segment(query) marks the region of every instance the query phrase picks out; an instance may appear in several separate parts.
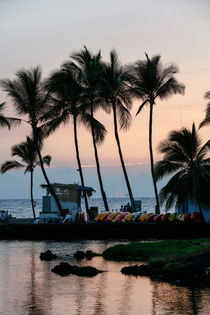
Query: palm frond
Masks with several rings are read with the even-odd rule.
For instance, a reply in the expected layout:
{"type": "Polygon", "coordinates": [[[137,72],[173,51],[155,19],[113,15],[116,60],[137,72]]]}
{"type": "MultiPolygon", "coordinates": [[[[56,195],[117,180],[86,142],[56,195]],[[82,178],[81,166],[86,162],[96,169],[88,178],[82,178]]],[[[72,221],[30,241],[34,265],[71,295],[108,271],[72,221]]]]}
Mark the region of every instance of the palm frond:
{"type": "Polygon", "coordinates": [[[117,110],[120,128],[121,129],[128,130],[131,125],[132,117],[128,109],[121,103],[120,106],[117,106],[117,110]]]}
{"type": "Polygon", "coordinates": [[[87,128],[91,130],[91,128],[93,128],[96,142],[99,144],[101,144],[104,140],[105,136],[107,132],[106,129],[103,124],[102,124],[97,120],[89,114],[87,113],[82,116],[82,121],[87,128]]]}
{"type": "MultiPolygon", "coordinates": [[[[206,126],[210,124],[210,103],[208,103],[205,111],[205,113],[206,111],[204,120],[200,123],[199,128],[206,126]]],[[[210,96],[209,97],[210,94],[210,92],[206,92],[209,93],[209,94],[206,95],[208,96],[208,97],[205,97],[209,99],[210,97],[210,96]]]]}
{"type": "Polygon", "coordinates": [[[12,160],[8,160],[10,161],[7,161],[3,163],[2,162],[1,168],[1,172],[2,174],[8,171],[13,169],[17,169],[24,168],[24,165],[18,162],[19,161],[12,160]]]}
{"type": "Polygon", "coordinates": [[[164,160],[157,162],[155,165],[155,176],[156,180],[160,180],[161,179],[165,176],[169,175],[182,168],[183,166],[182,160],[181,162],[180,162],[165,160],[164,160]]]}
{"type": "Polygon", "coordinates": [[[140,113],[144,106],[145,104],[146,106],[146,103],[150,100],[146,99],[139,107],[137,112],[136,115],[136,116],[140,113]]]}

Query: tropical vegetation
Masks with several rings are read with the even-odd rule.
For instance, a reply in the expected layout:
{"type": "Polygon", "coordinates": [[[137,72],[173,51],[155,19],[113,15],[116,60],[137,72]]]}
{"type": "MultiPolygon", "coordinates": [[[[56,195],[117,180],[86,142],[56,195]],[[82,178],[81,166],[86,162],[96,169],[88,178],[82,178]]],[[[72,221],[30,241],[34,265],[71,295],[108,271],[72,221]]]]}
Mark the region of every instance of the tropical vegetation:
{"type": "Polygon", "coordinates": [[[194,123],[191,130],[184,128],[180,130],[171,132],[166,140],[161,142],[158,149],[160,153],[164,154],[163,159],[155,164],[155,176],[157,181],[168,175],[173,175],[165,186],[160,190],[160,199],[161,203],[166,202],[166,209],[170,208],[175,204],[176,208],[184,207],[185,203],[189,200],[197,204],[201,213],[203,209],[210,209],[210,196],[209,192],[210,182],[210,160],[209,156],[210,146],[210,139],[203,145],[194,123]]]}
{"type": "Polygon", "coordinates": [[[86,116],[88,125],[90,125],[92,139],[94,150],[96,165],[97,173],[102,197],[104,204],[105,210],[109,212],[109,208],[102,178],[99,160],[97,147],[97,143],[102,143],[103,142],[106,131],[105,127],[94,118],[94,114],[97,109],[101,107],[102,103],[99,91],[100,84],[103,74],[102,70],[101,51],[94,55],[85,47],[81,51],[72,55],[71,58],[73,61],[65,65],[71,67],[80,83],[83,91],[82,96],[84,105],[86,103],[86,116]]]}
{"type": "Polygon", "coordinates": [[[132,88],[132,92],[136,97],[140,98],[143,102],[139,107],[139,108],[136,114],[137,116],[148,103],[149,107],[149,145],[150,159],[151,171],[156,201],[156,214],[160,213],[160,209],[157,186],[155,177],[154,172],[154,162],[152,142],[153,122],[153,108],[156,103],[156,99],[165,100],[174,94],[183,94],[185,89],[184,85],[178,82],[174,75],[178,73],[178,67],[174,64],[164,67],[160,61],[160,57],[158,54],[150,59],[146,53],[146,60],[142,60],[138,61],[132,66],[135,78],[134,83],[132,88]]]}
{"type": "MultiPolygon", "coordinates": [[[[27,135],[26,140],[26,141],[14,146],[11,149],[11,156],[13,157],[17,157],[21,159],[21,163],[16,160],[9,160],[4,162],[1,166],[1,174],[5,173],[10,170],[15,169],[24,169],[24,174],[28,172],[30,173],[30,195],[33,214],[34,219],[36,218],[35,209],[35,204],[33,196],[33,177],[34,169],[38,166],[40,166],[40,162],[38,156],[38,155],[35,144],[33,139],[28,136],[27,135]]],[[[51,161],[51,156],[49,155],[45,155],[47,156],[42,157],[43,163],[49,166],[51,161]]]]}
{"type": "Polygon", "coordinates": [[[43,144],[43,142],[45,135],[44,125],[42,125],[42,117],[48,110],[51,99],[50,94],[45,92],[42,85],[41,76],[41,69],[38,67],[29,70],[23,69],[17,71],[16,75],[16,79],[12,80],[8,79],[1,80],[0,84],[4,91],[5,91],[12,101],[16,111],[19,117],[24,117],[19,120],[27,123],[31,126],[34,142],[39,159],[42,172],[51,192],[54,197],[58,207],[61,212],[62,210],[59,200],[56,195],[52,187],[48,178],[44,167],[44,163],[41,154],[40,149],[43,144]]]}
{"type": "Polygon", "coordinates": [[[125,165],[119,138],[118,128],[126,130],[130,127],[131,121],[131,116],[130,111],[132,104],[132,96],[129,90],[131,82],[131,76],[129,72],[124,68],[122,66],[119,61],[118,56],[115,50],[110,51],[110,63],[103,63],[103,73],[100,90],[100,95],[104,98],[104,102],[103,109],[108,112],[112,111],[113,115],[114,125],[114,132],[120,158],[122,168],[125,179],[130,200],[133,210],[135,210],[135,206],[134,199],[127,172],[125,165]],[[117,126],[119,121],[119,127],[117,126]]]}
{"type": "MultiPolygon", "coordinates": [[[[107,131],[104,125],[96,118],[96,114],[99,109],[113,115],[114,133],[121,165],[133,211],[135,211],[135,204],[120,141],[120,130],[128,131],[132,121],[131,111],[133,100],[142,101],[135,115],[139,115],[144,107],[149,106],[149,148],[151,171],[156,201],[156,213],[160,213],[160,203],[166,202],[167,209],[174,204],[178,207],[188,198],[195,200],[199,204],[200,210],[210,204],[208,193],[209,183],[209,159],[207,155],[209,151],[209,140],[202,146],[197,130],[193,123],[192,130],[184,128],[179,131],[172,131],[168,139],[162,142],[159,147],[159,152],[164,154],[163,160],[155,164],[153,153],[153,111],[158,99],[165,100],[176,94],[184,94],[185,86],[175,78],[179,70],[177,66],[173,64],[164,67],[158,54],[150,58],[146,53],[146,60],[139,60],[131,65],[125,66],[121,64],[116,51],[112,49],[109,62],[102,60],[101,52],[94,54],[85,47],[78,52],[71,55],[69,59],[43,81],[40,67],[16,71],[15,80],[5,79],[0,81],[1,87],[11,100],[18,117],[8,117],[3,114],[5,103],[0,104],[0,126],[8,128],[23,121],[31,126],[32,136],[20,145],[29,145],[29,139],[34,147],[30,154],[34,157],[33,164],[25,155],[25,159],[20,155],[14,154],[22,158],[22,163],[15,161],[10,164],[6,164],[6,172],[8,169],[25,167],[26,170],[31,172],[35,165],[40,165],[43,175],[51,193],[54,197],[60,212],[61,205],[49,181],[44,165],[46,161],[41,152],[45,139],[62,125],[72,122],[75,151],[81,185],[84,186],[87,181],[84,177],[80,155],[80,148],[78,136],[78,127],[81,122],[89,131],[90,129],[94,152],[98,179],[105,210],[109,211],[109,207],[104,187],[98,150],[98,146],[104,141],[107,131]],[[166,186],[158,194],[157,181],[168,175],[173,175],[166,186]]],[[[200,127],[208,125],[210,120],[210,102],[207,106],[205,119],[201,122],[200,127]]],[[[205,94],[205,99],[210,100],[210,91],[205,94]]],[[[87,197],[85,199],[86,211],[89,209],[87,197]]]]}

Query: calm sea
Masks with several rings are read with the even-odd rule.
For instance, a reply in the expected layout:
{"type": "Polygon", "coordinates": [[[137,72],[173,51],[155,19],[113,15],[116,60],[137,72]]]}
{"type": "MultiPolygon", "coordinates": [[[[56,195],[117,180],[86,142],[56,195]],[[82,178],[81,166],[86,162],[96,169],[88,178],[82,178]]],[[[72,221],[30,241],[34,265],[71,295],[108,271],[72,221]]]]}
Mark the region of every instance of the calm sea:
{"type": "MultiPolygon", "coordinates": [[[[10,214],[14,217],[21,218],[32,217],[31,203],[29,199],[0,199],[0,210],[8,210],[10,214]]],[[[119,210],[121,206],[121,205],[125,205],[129,202],[129,198],[108,198],[108,201],[110,210],[119,210]]],[[[155,199],[153,198],[135,198],[138,200],[142,200],[142,210],[145,211],[150,212],[154,212],[155,210],[155,199]]],[[[104,207],[103,202],[101,198],[90,198],[89,201],[89,206],[97,206],[99,210],[99,211],[103,211],[104,207]]],[[[40,199],[36,199],[36,214],[38,215],[42,208],[42,200],[40,199]]],[[[82,204],[82,209],[85,209],[84,204],[82,204]]],[[[162,211],[164,212],[163,208],[162,211]]]]}
{"type": "MultiPolygon", "coordinates": [[[[73,256],[75,251],[90,249],[101,254],[105,248],[117,244],[113,241],[79,241],[65,242],[43,241],[0,241],[0,315],[23,315],[27,314],[34,315],[140,315],[210,315],[210,288],[181,286],[177,283],[171,284],[159,281],[154,281],[147,277],[140,277],[126,276],[120,273],[121,268],[135,263],[105,261],[102,257],[96,257],[91,260],[76,261],[73,256]],[[52,268],[62,261],[83,266],[90,265],[102,270],[107,271],[92,278],[79,277],[72,275],[65,277],[61,277],[51,272],[52,268]],[[40,253],[49,249],[58,255],[57,261],[46,262],[39,259],[40,253]]],[[[7,209],[14,217],[27,217],[31,216],[30,200],[0,200],[0,208],[7,209]]],[[[129,200],[125,198],[109,198],[110,209],[117,209],[129,200]]],[[[142,198],[142,210],[154,211],[155,202],[153,198],[142,198]]],[[[99,207],[103,211],[102,199],[91,199],[90,205],[99,207]]],[[[41,200],[37,200],[37,215],[41,208],[41,200]]]]}
{"type": "Polygon", "coordinates": [[[85,250],[90,249],[97,252],[101,252],[109,246],[116,244],[115,242],[94,241],[72,242],[54,242],[6,241],[0,241],[0,315],[23,315],[27,314],[34,315],[193,315],[210,315],[210,288],[181,286],[177,283],[171,284],[159,281],[154,281],[147,277],[140,277],[126,276],[120,273],[121,268],[135,263],[117,262],[106,261],[101,257],[96,257],[91,260],[83,260],[79,263],[73,258],[73,253],[78,250],[85,250]],[[102,270],[107,271],[92,278],[79,277],[75,275],[71,275],[67,277],[61,277],[51,272],[52,268],[62,261],[84,266],[90,265],[102,270]],[[58,255],[57,261],[46,262],[39,259],[40,253],[49,249],[58,255]]]}

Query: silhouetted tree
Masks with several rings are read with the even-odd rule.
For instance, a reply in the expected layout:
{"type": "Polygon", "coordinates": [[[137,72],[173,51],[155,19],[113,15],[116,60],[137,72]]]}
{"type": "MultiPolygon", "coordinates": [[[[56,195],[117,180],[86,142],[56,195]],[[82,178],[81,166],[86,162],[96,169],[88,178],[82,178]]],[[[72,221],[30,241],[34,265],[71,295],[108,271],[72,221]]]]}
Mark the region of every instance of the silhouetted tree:
{"type": "Polygon", "coordinates": [[[44,166],[43,160],[40,151],[45,135],[44,127],[41,123],[41,119],[44,114],[48,111],[51,98],[49,94],[45,92],[42,86],[41,77],[41,69],[38,67],[27,70],[23,69],[16,72],[16,79],[12,80],[7,79],[1,80],[1,85],[3,89],[8,95],[11,99],[15,107],[16,111],[19,116],[22,116],[26,119],[20,119],[30,124],[36,148],[40,163],[41,169],[50,191],[53,196],[61,213],[62,209],[59,200],[54,191],[47,176],[44,166]]]}
{"type": "MultiPolygon", "coordinates": [[[[48,129],[48,133],[55,131],[62,124],[67,124],[71,117],[73,121],[74,139],[75,146],[76,156],[80,178],[82,186],[85,186],[83,173],[80,159],[78,142],[77,129],[78,121],[83,121],[84,115],[85,115],[84,111],[85,109],[82,102],[81,95],[83,90],[81,85],[75,78],[72,70],[68,63],[65,63],[61,68],[50,75],[45,84],[46,89],[52,94],[53,98],[51,109],[45,114],[43,118],[48,121],[47,123],[48,129]]],[[[86,212],[89,210],[87,197],[85,193],[84,195],[86,208],[86,212]]],[[[86,124],[86,118],[85,121],[86,124]]]]}
{"type": "Polygon", "coordinates": [[[156,99],[159,98],[162,100],[167,99],[174,94],[183,94],[185,89],[184,85],[178,82],[174,76],[178,72],[178,68],[176,65],[172,64],[166,67],[163,66],[160,60],[160,56],[155,56],[150,59],[146,53],[146,60],[136,62],[133,68],[135,77],[136,77],[133,83],[134,85],[132,91],[134,95],[143,100],[143,102],[140,106],[136,114],[137,116],[145,106],[145,105],[149,104],[150,111],[149,116],[149,145],[150,157],[151,171],[156,201],[156,213],[160,213],[160,209],[156,181],[154,175],[154,162],[152,144],[152,132],[153,112],[153,108],[156,103],[156,99]]]}
{"type": "Polygon", "coordinates": [[[83,100],[82,101],[86,108],[84,117],[83,121],[87,127],[91,129],[92,138],[93,144],[96,163],[97,172],[101,193],[103,199],[105,210],[108,211],[109,209],[107,200],[105,192],[103,187],[103,183],[101,174],[99,161],[97,148],[97,144],[101,143],[104,139],[106,132],[105,127],[98,121],[94,117],[94,113],[97,108],[101,105],[101,100],[99,96],[98,90],[100,82],[102,75],[102,71],[101,52],[95,55],[91,54],[85,46],[84,49],[77,53],[71,56],[73,61],[65,64],[66,67],[70,67],[74,72],[83,89],[82,96],[83,100]]]}
{"type": "MultiPolygon", "coordinates": [[[[26,140],[26,141],[14,146],[11,149],[11,153],[12,157],[16,156],[20,158],[21,159],[21,163],[15,160],[11,160],[4,162],[1,166],[1,173],[4,173],[10,170],[15,169],[21,169],[21,168],[25,169],[24,174],[28,172],[30,173],[30,192],[31,202],[34,219],[36,218],[35,211],[33,195],[33,174],[35,167],[40,166],[40,163],[37,152],[36,147],[33,140],[29,137],[27,135],[26,140]]],[[[49,167],[51,160],[51,155],[47,155],[42,158],[44,164],[48,165],[49,167]]]]}
{"type": "Polygon", "coordinates": [[[194,123],[191,130],[184,128],[179,131],[172,131],[169,135],[168,139],[160,143],[159,148],[159,152],[164,154],[163,160],[156,163],[155,166],[155,178],[158,180],[168,175],[175,173],[164,187],[160,190],[160,200],[162,204],[166,200],[166,209],[171,208],[175,202],[177,209],[181,206],[189,199],[192,201],[196,201],[202,214],[202,207],[210,208],[210,196],[209,192],[210,182],[210,159],[209,157],[210,143],[209,139],[202,147],[201,140],[197,132],[194,123]]]}
{"type": "Polygon", "coordinates": [[[117,143],[121,164],[127,187],[133,211],[135,211],[135,205],[133,196],[122,153],[118,131],[118,122],[120,129],[127,130],[131,123],[131,116],[129,110],[131,109],[132,101],[131,93],[129,92],[128,85],[130,77],[129,73],[122,66],[119,61],[116,51],[112,50],[110,54],[110,63],[104,63],[103,70],[103,74],[101,82],[101,94],[104,99],[103,109],[109,113],[111,111],[113,112],[114,124],[114,128],[115,138],[117,143]]]}

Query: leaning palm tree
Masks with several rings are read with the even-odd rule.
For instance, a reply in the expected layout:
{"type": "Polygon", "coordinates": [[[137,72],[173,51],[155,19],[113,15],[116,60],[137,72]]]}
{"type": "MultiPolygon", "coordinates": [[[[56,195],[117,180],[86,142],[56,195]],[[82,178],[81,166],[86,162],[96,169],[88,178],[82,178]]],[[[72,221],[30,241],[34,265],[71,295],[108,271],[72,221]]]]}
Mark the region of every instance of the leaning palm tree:
{"type": "MultiPolygon", "coordinates": [[[[12,157],[16,156],[20,158],[22,162],[19,162],[15,160],[11,160],[4,162],[1,166],[1,173],[4,173],[10,170],[15,169],[25,169],[24,174],[28,172],[30,173],[30,192],[31,202],[34,219],[36,218],[35,209],[35,204],[33,196],[33,177],[34,169],[38,166],[40,166],[40,163],[35,145],[33,139],[27,136],[26,141],[14,146],[11,149],[11,153],[12,157]]],[[[49,155],[45,155],[47,156],[42,157],[43,163],[49,166],[51,161],[51,156],[49,155]]]]}
{"type": "Polygon", "coordinates": [[[0,81],[1,86],[11,99],[15,107],[17,114],[24,117],[20,120],[27,122],[31,127],[33,136],[43,175],[61,213],[62,209],[59,200],[54,191],[50,183],[45,170],[43,161],[40,150],[45,135],[44,130],[44,125],[41,124],[41,117],[47,112],[49,108],[49,104],[51,99],[49,93],[45,92],[42,86],[41,77],[41,69],[37,67],[30,70],[20,69],[16,74],[16,79],[12,80],[6,79],[0,81]]]}
{"type": "MultiPolygon", "coordinates": [[[[201,123],[199,127],[200,127],[200,128],[209,124],[210,124],[210,101],[207,105],[206,110],[206,116],[202,122],[201,123]]],[[[210,100],[210,91],[208,91],[207,93],[206,91],[204,98],[208,100],[210,100]]]]}
{"type": "Polygon", "coordinates": [[[202,147],[200,138],[194,124],[192,124],[192,130],[184,128],[179,131],[172,131],[169,135],[168,139],[160,143],[159,148],[159,152],[164,154],[163,160],[156,163],[155,168],[155,176],[157,180],[171,174],[174,174],[165,186],[160,190],[160,199],[161,203],[166,202],[166,209],[170,208],[175,204],[177,208],[183,207],[186,201],[190,200],[198,205],[201,213],[203,207],[210,208],[210,196],[209,192],[210,182],[210,159],[209,157],[210,143],[209,139],[202,147]]]}
{"type": "Polygon", "coordinates": [[[67,63],[64,65],[74,71],[75,75],[80,83],[83,90],[82,95],[83,103],[86,108],[84,117],[83,121],[91,130],[93,144],[96,163],[97,172],[101,194],[103,199],[105,210],[108,211],[109,209],[107,200],[103,185],[99,161],[97,148],[97,144],[101,143],[104,139],[106,132],[106,130],[104,126],[94,118],[94,113],[96,109],[100,106],[101,102],[98,91],[100,82],[102,75],[102,70],[101,53],[94,55],[91,54],[85,46],[84,49],[80,52],[73,55],[71,57],[73,61],[67,63]]]}
{"type": "MultiPolygon", "coordinates": [[[[80,178],[82,186],[85,186],[83,173],[80,158],[78,140],[77,129],[78,121],[82,121],[83,115],[83,104],[81,103],[80,96],[82,92],[82,88],[75,78],[73,72],[64,64],[61,69],[54,72],[50,76],[45,83],[45,88],[53,95],[53,100],[51,108],[42,118],[47,121],[48,133],[55,131],[62,124],[67,124],[71,118],[73,119],[74,141],[77,161],[80,178]]],[[[89,209],[86,193],[84,196],[86,209],[87,213],[89,209]]]]}
{"type": "Polygon", "coordinates": [[[113,113],[115,138],[117,143],[121,164],[127,187],[133,211],[135,211],[135,205],[133,196],[122,153],[118,131],[119,128],[125,130],[129,129],[131,122],[131,116],[129,110],[131,109],[132,101],[131,93],[129,91],[128,86],[130,79],[130,74],[122,66],[119,61],[116,51],[112,50],[110,54],[110,63],[104,63],[102,80],[101,81],[101,94],[105,101],[103,108],[110,113],[110,109],[113,113]]]}
{"type": "Polygon", "coordinates": [[[156,103],[156,99],[164,100],[167,99],[174,94],[183,94],[185,89],[184,85],[178,82],[174,76],[178,72],[178,68],[176,65],[172,64],[166,67],[163,66],[160,60],[160,56],[155,56],[150,59],[146,53],[146,60],[142,61],[137,61],[133,67],[135,78],[133,87],[132,91],[134,95],[143,100],[143,102],[140,106],[136,114],[137,116],[145,106],[145,105],[149,104],[150,111],[149,116],[149,145],[150,157],[151,171],[156,201],[156,213],[160,213],[160,208],[159,203],[157,187],[154,174],[154,162],[152,144],[152,133],[153,111],[154,106],[156,103]]]}

